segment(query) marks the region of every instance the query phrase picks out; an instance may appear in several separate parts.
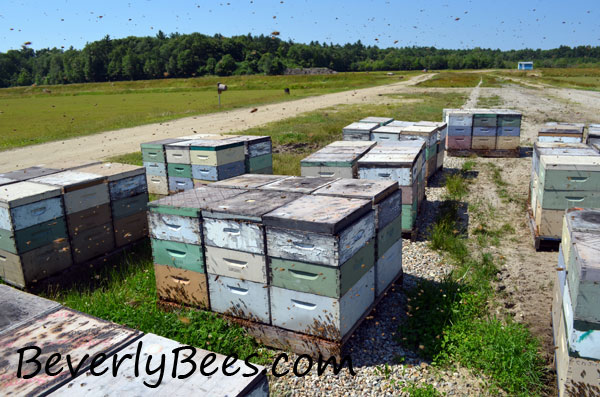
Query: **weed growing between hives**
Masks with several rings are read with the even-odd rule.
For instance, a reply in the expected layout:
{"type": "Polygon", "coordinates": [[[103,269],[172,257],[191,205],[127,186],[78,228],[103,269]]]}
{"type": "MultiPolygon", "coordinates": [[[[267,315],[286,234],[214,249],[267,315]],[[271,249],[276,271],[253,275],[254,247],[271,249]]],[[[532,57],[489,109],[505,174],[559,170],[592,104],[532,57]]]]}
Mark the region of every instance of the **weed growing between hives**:
{"type": "Polygon", "coordinates": [[[437,219],[430,232],[430,244],[432,248],[445,254],[446,259],[454,265],[453,271],[446,279],[439,283],[427,280],[420,281],[416,287],[407,292],[407,319],[399,326],[400,342],[415,348],[421,355],[433,361],[435,365],[448,366],[457,363],[485,376],[491,394],[502,390],[512,395],[539,395],[542,390],[543,362],[538,354],[539,342],[531,334],[527,328],[508,317],[491,315],[490,310],[495,294],[493,286],[498,271],[497,260],[492,254],[482,251],[488,242],[510,232],[508,225],[493,231],[483,226],[474,243],[468,240],[466,227],[461,224],[461,211],[465,210],[463,201],[468,195],[468,180],[464,177],[476,164],[467,161],[461,172],[447,179],[447,196],[437,219]]]}

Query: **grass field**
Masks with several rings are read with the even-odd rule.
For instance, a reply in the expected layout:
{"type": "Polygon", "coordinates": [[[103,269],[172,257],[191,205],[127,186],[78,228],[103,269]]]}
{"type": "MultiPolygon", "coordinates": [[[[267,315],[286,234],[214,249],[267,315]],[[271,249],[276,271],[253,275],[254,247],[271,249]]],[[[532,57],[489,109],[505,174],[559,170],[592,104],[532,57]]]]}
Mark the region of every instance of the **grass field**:
{"type": "Polygon", "coordinates": [[[383,72],[367,73],[341,73],[332,75],[300,76],[262,76],[204,77],[189,79],[170,79],[124,82],[95,83],[52,86],[20,87],[0,89],[0,150],[73,137],[104,131],[231,109],[295,99],[322,94],[397,82],[419,72],[407,72],[400,75],[388,76],[383,72]],[[222,107],[218,107],[216,85],[218,81],[228,85],[228,91],[222,94],[222,107]],[[284,93],[283,88],[290,88],[290,96],[284,93]]]}
{"type": "Polygon", "coordinates": [[[500,87],[503,82],[502,78],[488,73],[469,72],[452,72],[442,71],[432,78],[418,84],[419,87],[437,87],[448,88],[471,87],[477,86],[482,79],[481,87],[500,87]]]}
{"type": "Polygon", "coordinates": [[[528,83],[540,84],[545,84],[556,87],[565,88],[570,88],[588,90],[600,90],[600,68],[546,68],[542,69],[536,69],[532,71],[520,71],[516,70],[506,71],[498,71],[496,74],[500,76],[505,76],[520,79],[528,83]]]}

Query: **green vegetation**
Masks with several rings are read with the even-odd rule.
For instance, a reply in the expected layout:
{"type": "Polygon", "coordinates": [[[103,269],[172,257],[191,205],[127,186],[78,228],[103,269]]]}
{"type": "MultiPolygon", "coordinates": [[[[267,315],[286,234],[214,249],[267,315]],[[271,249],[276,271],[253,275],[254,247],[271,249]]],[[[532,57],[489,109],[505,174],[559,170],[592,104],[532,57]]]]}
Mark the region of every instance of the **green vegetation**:
{"type": "Polygon", "coordinates": [[[178,118],[268,103],[278,102],[310,96],[394,82],[399,81],[399,76],[387,76],[383,73],[341,73],[336,75],[318,76],[240,76],[217,79],[228,85],[229,90],[222,95],[222,106],[218,107],[215,77],[127,82],[82,84],[44,87],[25,87],[0,89],[0,150],[89,134],[97,132],[170,120],[178,118]],[[283,93],[285,87],[290,88],[290,95],[283,93]]]}
{"type": "Polygon", "coordinates": [[[504,80],[491,74],[474,72],[441,72],[432,78],[418,84],[421,87],[474,87],[478,85],[482,80],[481,87],[500,87],[504,80]]]}
{"type": "Polygon", "coordinates": [[[498,108],[502,106],[504,102],[503,101],[498,95],[493,95],[491,96],[479,97],[477,102],[477,106],[483,108],[498,108]]]}
{"type": "MultiPolygon", "coordinates": [[[[515,322],[508,316],[499,318],[490,314],[490,306],[495,294],[492,284],[498,269],[493,256],[482,251],[488,241],[478,240],[478,250],[472,251],[464,229],[459,223],[460,202],[447,200],[443,205],[439,216],[431,231],[431,247],[444,253],[455,267],[450,275],[440,283],[427,280],[422,281],[413,289],[407,292],[408,308],[408,319],[399,327],[400,341],[418,349],[422,355],[433,360],[436,365],[448,365],[457,363],[485,376],[489,384],[490,394],[502,389],[512,395],[539,395],[543,387],[542,381],[543,363],[538,354],[539,343],[523,325],[515,322]]],[[[449,196],[457,200],[465,198],[467,193],[454,187],[458,182],[451,180],[447,186],[449,196]]],[[[498,238],[504,233],[511,233],[512,227],[505,225],[491,235],[498,238]]],[[[462,168],[472,169],[474,163],[462,168]]]]}
{"type": "Polygon", "coordinates": [[[268,358],[268,351],[261,349],[251,337],[247,336],[240,327],[231,325],[212,313],[190,309],[178,309],[171,311],[164,311],[157,304],[154,272],[149,244],[146,243],[134,251],[106,264],[103,268],[86,270],[85,274],[79,274],[77,278],[79,282],[67,289],[53,289],[47,292],[48,297],[74,309],[148,333],[152,333],[172,339],[184,344],[206,349],[227,355],[234,353],[243,358],[258,352],[259,356],[253,361],[265,363],[268,358]]]}
{"type": "Polygon", "coordinates": [[[541,68],[530,71],[503,71],[496,73],[500,76],[516,78],[525,83],[536,84],[545,84],[562,88],[570,88],[586,90],[600,90],[600,68],[596,67],[576,68],[541,68]]]}
{"type": "Polygon", "coordinates": [[[406,386],[403,390],[404,392],[409,394],[410,397],[437,397],[442,395],[430,384],[424,386],[420,385],[413,384],[406,386]]]}
{"type": "Polygon", "coordinates": [[[121,39],[112,39],[108,36],[87,44],[82,50],[50,48],[36,51],[24,45],[20,50],[11,50],[0,54],[0,87],[37,84],[56,84],[126,80],[157,79],[165,77],[190,77],[215,74],[220,76],[258,74],[282,74],[287,68],[304,67],[327,67],[339,72],[384,70],[465,69],[516,68],[517,62],[525,59],[534,61],[537,67],[559,67],[597,64],[600,60],[600,47],[582,46],[572,48],[565,46],[548,50],[535,50],[528,49],[504,51],[478,48],[458,50],[438,49],[431,47],[379,48],[375,46],[366,46],[359,41],[345,45],[314,42],[303,44],[278,39],[279,32],[273,32],[272,36],[258,36],[246,35],[227,38],[219,34],[209,36],[197,33],[185,34],[174,33],[168,36],[160,30],[155,37],[129,37],[121,39]]]}

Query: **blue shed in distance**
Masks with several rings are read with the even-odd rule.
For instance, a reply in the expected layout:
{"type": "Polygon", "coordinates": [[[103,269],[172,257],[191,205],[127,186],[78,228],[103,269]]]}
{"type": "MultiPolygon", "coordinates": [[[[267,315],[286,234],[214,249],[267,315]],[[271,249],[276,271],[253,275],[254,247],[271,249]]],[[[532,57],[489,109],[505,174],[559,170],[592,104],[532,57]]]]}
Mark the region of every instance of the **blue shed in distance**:
{"type": "Polygon", "coordinates": [[[518,62],[518,70],[533,70],[533,62],[518,62]]]}

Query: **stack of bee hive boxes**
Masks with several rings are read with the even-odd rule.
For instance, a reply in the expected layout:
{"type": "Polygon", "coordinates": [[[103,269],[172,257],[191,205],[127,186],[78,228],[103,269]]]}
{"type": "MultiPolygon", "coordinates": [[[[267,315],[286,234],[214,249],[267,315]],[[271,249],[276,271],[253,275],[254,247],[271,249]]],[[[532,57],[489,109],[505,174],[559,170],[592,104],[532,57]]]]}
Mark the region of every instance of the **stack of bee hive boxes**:
{"type": "Polygon", "coordinates": [[[380,126],[384,126],[389,124],[395,120],[393,118],[383,117],[379,117],[371,116],[362,119],[358,122],[363,123],[374,123],[379,125],[380,126]]]}
{"type": "Polygon", "coordinates": [[[32,282],[45,278],[70,266],[72,262],[64,208],[61,196],[61,190],[56,187],[24,181],[5,185],[0,187],[0,277],[7,282],[20,287],[24,287],[32,282]]]}
{"type": "Polygon", "coordinates": [[[111,213],[113,222],[116,247],[121,247],[148,236],[147,219],[147,208],[148,196],[145,169],[137,166],[115,163],[105,163],[82,168],[78,171],[102,176],[108,184],[111,213]]]}
{"type": "Polygon", "coordinates": [[[330,144],[320,150],[305,158],[301,162],[301,176],[308,176],[333,177],[344,178],[358,178],[358,171],[357,162],[377,143],[370,141],[338,141],[330,144]]]}
{"type": "Polygon", "coordinates": [[[354,141],[358,140],[363,141],[371,141],[372,137],[371,133],[377,128],[381,126],[379,123],[356,122],[347,126],[342,129],[343,139],[345,141],[354,141]]]}
{"type": "Polygon", "coordinates": [[[444,109],[443,116],[448,125],[447,149],[454,155],[468,155],[472,153],[487,156],[518,156],[522,114],[516,111],[501,109],[444,109]]]}
{"type": "Polygon", "coordinates": [[[538,142],[547,142],[570,143],[579,143],[584,142],[583,139],[584,129],[585,125],[581,123],[553,122],[548,122],[538,133],[538,142]]]}
{"type": "Polygon", "coordinates": [[[66,269],[74,263],[80,264],[114,252],[116,247],[121,247],[146,237],[146,209],[147,198],[144,168],[113,163],[101,165],[79,164],[76,170],[61,171],[57,168],[33,167],[4,174],[14,179],[0,187],[0,237],[0,276],[7,282],[20,287],[24,287],[66,269]],[[27,178],[32,178],[27,181],[16,182],[27,178]]]}
{"type": "Polygon", "coordinates": [[[560,396],[579,395],[600,395],[600,389],[600,327],[600,310],[597,304],[600,300],[600,209],[572,209],[567,211],[564,218],[561,247],[555,282],[552,314],[555,348],[555,362],[560,396]]]}
{"type": "Polygon", "coordinates": [[[150,203],[150,225],[156,273],[157,291],[162,300],[202,307],[239,319],[253,335],[266,344],[277,347],[285,346],[303,352],[314,352],[312,345],[340,346],[374,303],[402,274],[401,207],[401,193],[396,182],[314,177],[297,177],[248,174],[173,195],[150,203]],[[195,269],[182,269],[191,263],[190,250],[195,251],[195,269]],[[306,337],[319,337],[306,343],[306,337]]]}
{"type": "Polygon", "coordinates": [[[249,172],[256,173],[272,173],[272,146],[270,137],[264,136],[237,136],[202,134],[195,135],[146,143],[141,145],[144,164],[147,170],[149,193],[164,195],[190,189],[194,187],[226,179],[249,172]]]}
{"type": "Polygon", "coordinates": [[[402,226],[403,232],[414,235],[416,231],[416,218],[425,195],[425,142],[420,139],[403,141],[377,146],[358,161],[359,179],[378,180],[387,180],[396,181],[402,191],[402,226]]]}
{"type": "Polygon", "coordinates": [[[540,249],[540,243],[544,241],[559,241],[562,233],[562,220],[565,209],[576,207],[588,208],[600,206],[600,155],[584,144],[543,143],[538,141],[534,148],[532,167],[531,194],[531,217],[534,232],[536,248],[540,249]]]}

